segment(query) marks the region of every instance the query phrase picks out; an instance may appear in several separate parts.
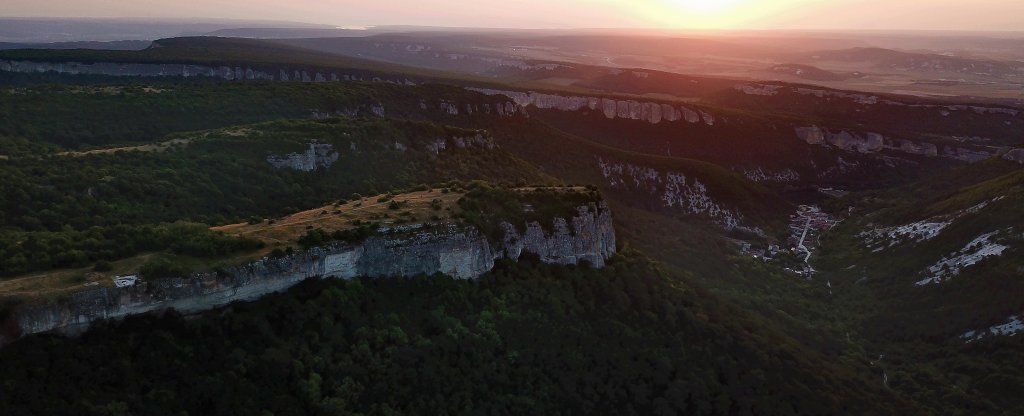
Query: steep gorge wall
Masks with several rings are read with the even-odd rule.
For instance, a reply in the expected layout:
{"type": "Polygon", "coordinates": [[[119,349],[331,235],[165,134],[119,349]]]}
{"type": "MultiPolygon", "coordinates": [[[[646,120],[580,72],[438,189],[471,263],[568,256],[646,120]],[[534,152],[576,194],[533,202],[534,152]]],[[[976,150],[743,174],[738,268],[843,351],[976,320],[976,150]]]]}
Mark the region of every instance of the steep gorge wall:
{"type": "Polygon", "coordinates": [[[540,109],[554,109],[562,111],[579,111],[584,110],[599,111],[608,119],[618,119],[639,120],[654,124],[665,122],[675,122],[684,121],[690,123],[703,123],[713,127],[717,119],[711,114],[702,110],[656,102],[644,102],[632,100],[617,100],[613,99],[583,96],[567,96],[534,92],[527,92],[478,88],[467,89],[488,95],[503,95],[509,97],[520,107],[534,107],[540,109]]]}
{"type": "Polygon", "coordinates": [[[105,62],[88,63],[84,62],[44,62],[17,60],[0,60],[0,71],[20,73],[39,73],[54,72],[59,74],[152,77],[207,77],[232,81],[253,80],[317,82],[338,81],[366,81],[389,82],[410,85],[415,84],[411,80],[398,76],[374,75],[365,71],[349,70],[333,70],[299,67],[288,67],[280,65],[269,65],[265,67],[246,66],[213,66],[167,63],[127,63],[105,62]]]}
{"type": "Polygon", "coordinates": [[[558,264],[578,264],[585,261],[600,269],[616,251],[615,234],[610,210],[605,202],[592,206],[579,207],[573,219],[555,219],[554,229],[547,233],[538,222],[527,224],[522,235],[510,224],[502,224],[506,231],[505,239],[495,246],[474,229],[445,224],[436,229],[398,236],[376,236],[356,245],[337,243],[282,257],[266,258],[216,272],[198,273],[185,277],[140,282],[134,286],[122,288],[98,288],[79,291],[62,300],[24,305],[11,314],[1,328],[7,328],[0,336],[0,345],[25,335],[48,332],[75,335],[87,330],[93,322],[170,309],[186,313],[195,313],[223,306],[235,301],[251,301],[268,294],[285,290],[306,279],[319,278],[389,277],[441,273],[460,279],[474,279],[489,271],[500,258],[518,259],[525,252],[535,253],[544,262],[558,264]]]}
{"type": "Polygon", "coordinates": [[[851,152],[866,153],[874,153],[885,150],[930,157],[941,157],[968,162],[975,162],[996,156],[1002,156],[1010,160],[1024,162],[1020,149],[1012,149],[1008,147],[976,146],[970,147],[947,145],[938,145],[927,142],[914,142],[910,140],[891,138],[877,133],[867,132],[834,131],[816,126],[798,127],[794,129],[797,137],[808,144],[832,147],[851,152]]]}
{"type": "Polygon", "coordinates": [[[762,230],[744,225],[744,216],[737,209],[729,207],[713,198],[709,194],[707,187],[699,178],[676,171],[664,170],[596,157],[596,165],[612,190],[628,192],[650,199],[665,208],[679,213],[704,217],[727,230],[742,230],[762,234],[762,230]]]}

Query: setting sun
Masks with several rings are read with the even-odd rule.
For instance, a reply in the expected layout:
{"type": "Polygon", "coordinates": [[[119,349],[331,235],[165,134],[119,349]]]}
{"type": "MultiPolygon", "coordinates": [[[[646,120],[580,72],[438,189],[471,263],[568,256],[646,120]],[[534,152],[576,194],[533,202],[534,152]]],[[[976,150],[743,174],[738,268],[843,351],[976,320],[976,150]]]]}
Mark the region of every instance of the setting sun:
{"type": "Polygon", "coordinates": [[[751,0],[645,0],[634,2],[631,11],[643,20],[655,25],[664,27],[709,28],[727,28],[742,27],[766,15],[770,15],[781,7],[791,7],[809,0],[778,0],[771,2],[751,0]]]}
{"type": "Polygon", "coordinates": [[[744,0],[667,0],[670,5],[683,9],[685,11],[707,14],[718,13],[726,11],[744,2],[744,0]]]}

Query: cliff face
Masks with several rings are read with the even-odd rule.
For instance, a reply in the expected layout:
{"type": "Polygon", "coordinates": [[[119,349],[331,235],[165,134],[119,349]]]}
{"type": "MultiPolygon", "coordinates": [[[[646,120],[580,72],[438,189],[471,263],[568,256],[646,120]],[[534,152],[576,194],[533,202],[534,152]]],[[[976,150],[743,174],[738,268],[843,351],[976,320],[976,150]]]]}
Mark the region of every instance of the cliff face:
{"type": "Polygon", "coordinates": [[[505,231],[502,255],[515,261],[525,252],[537,254],[544,262],[558,264],[577,264],[584,261],[598,268],[604,267],[606,260],[616,253],[616,243],[611,214],[605,202],[601,204],[594,213],[590,207],[578,207],[576,216],[571,219],[571,224],[563,218],[555,219],[552,233],[547,234],[538,222],[529,223],[522,235],[509,223],[502,224],[505,231]]]}
{"type": "Polygon", "coordinates": [[[489,95],[503,95],[509,97],[520,107],[527,107],[532,106],[539,109],[554,109],[562,111],[599,111],[608,119],[624,119],[645,121],[649,123],[656,124],[663,122],[672,122],[685,121],[689,123],[704,123],[710,126],[714,125],[716,121],[715,117],[711,114],[701,110],[695,110],[682,106],[675,106],[664,103],[650,102],[642,102],[630,100],[617,100],[606,98],[579,96],[568,96],[531,92],[510,91],[479,88],[469,88],[467,89],[489,95]]]}
{"type": "Polygon", "coordinates": [[[271,67],[259,68],[248,66],[213,66],[181,64],[118,63],[110,62],[85,63],[81,62],[43,62],[12,60],[0,60],[0,71],[23,73],[36,73],[53,72],[64,74],[152,77],[204,77],[217,78],[231,81],[254,80],[315,82],[340,81],[382,81],[410,85],[414,83],[406,78],[383,79],[354,71],[334,71],[310,68],[271,67]]]}
{"type": "Polygon", "coordinates": [[[66,300],[24,305],[14,312],[3,327],[12,329],[0,334],[0,345],[23,335],[47,332],[75,335],[85,331],[93,322],[173,308],[184,313],[194,313],[219,307],[235,301],[251,301],[270,293],[283,291],[309,278],[386,277],[441,273],[460,279],[475,279],[493,268],[495,260],[505,257],[516,260],[525,252],[535,253],[545,262],[559,264],[577,264],[585,260],[595,267],[601,267],[617,251],[611,213],[604,202],[595,207],[580,207],[572,219],[556,219],[554,230],[548,233],[537,223],[527,224],[525,233],[519,234],[511,224],[502,224],[507,231],[504,241],[495,246],[475,230],[447,224],[428,231],[372,237],[357,245],[338,243],[282,257],[266,258],[217,272],[199,273],[184,277],[141,282],[134,286],[122,288],[95,288],[74,293],[66,300]]]}
{"type": "Polygon", "coordinates": [[[597,158],[595,163],[611,189],[634,193],[649,199],[664,207],[683,214],[702,216],[709,219],[728,230],[741,229],[761,233],[762,231],[743,226],[743,215],[736,210],[725,206],[710,196],[705,184],[695,177],[689,177],[682,172],[661,170],[648,167],[597,158]]]}
{"type": "Polygon", "coordinates": [[[302,153],[293,153],[280,157],[271,155],[267,157],[268,163],[278,168],[286,168],[308,172],[328,168],[339,159],[339,154],[333,151],[333,147],[329,144],[315,143],[310,143],[308,149],[302,153]]]}
{"type": "Polygon", "coordinates": [[[833,147],[852,152],[867,153],[874,153],[885,150],[930,157],[941,157],[968,162],[974,162],[997,156],[1003,156],[1010,160],[1021,161],[1017,155],[1021,154],[1021,150],[1006,147],[976,146],[971,148],[948,145],[938,145],[926,142],[915,142],[903,139],[893,139],[877,133],[840,131],[836,132],[816,126],[794,128],[799,139],[809,144],[833,147]]]}

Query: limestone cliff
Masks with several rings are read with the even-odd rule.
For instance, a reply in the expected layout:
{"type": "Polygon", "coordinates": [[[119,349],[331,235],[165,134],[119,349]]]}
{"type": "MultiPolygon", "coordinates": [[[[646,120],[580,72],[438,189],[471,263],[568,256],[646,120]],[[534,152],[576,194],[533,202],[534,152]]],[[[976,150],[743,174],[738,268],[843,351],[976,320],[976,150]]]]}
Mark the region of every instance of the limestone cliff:
{"type": "MultiPolygon", "coordinates": [[[[940,145],[927,142],[915,142],[910,140],[890,138],[877,133],[868,132],[836,131],[816,126],[795,128],[795,134],[801,140],[809,144],[832,147],[851,152],[866,153],[875,153],[885,150],[908,154],[930,157],[941,157],[968,162],[974,162],[996,156],[1007,154],[1010,149],[998,147],[984,146],[967,147],[944,144],[940,145]]],[[[1014,160],[1011,155],[1009,159],[1014,160]]]]}
{"type": "Polygon", "coordinates": [[[540,109],[553,109],[563,111],[592,111],[599,112],[609,119],[623,119],[644,121],[653,124],[684,121],[690,123],[703,123],[709,126],[714,126],[716,121],[714,115],[702,110],[696,110],[685,107],[656,102],[646,102],[582,96],[569,96],[541,93],[531,91],[527,92],[478,88],[467,89],[489,95],[503,95],[509,97],[520,107],[534,107],[540,109]]]}
{"type": "MultiPolygon", "coordinates": [[[[769,87],[774,94],[782,90],[786,90],[800,95],[813,96],[820,98],[835,98],[848,99],[858,104],[867,106],[882,105],[898,107],[920,108],[934,110],[943,117],[947,117],[956,112],[972,112],[979,115],[1001,115],[1016,117],[1023,113],[1017,108],[971,105],[956,105],[900,102],[870,94],[835,90],[828,90],[793,86],[782,89],[766,85],[756,85],[752,88],[762,89],[769,87]]],[[[749,88],[737,87],[738,90],[747,91],[749,88]]],[[[759,95],[748,91],[748,94],[759,95]]]]}
{"type": "Polygon", "coordinates": [[[362,71],[335,70],[307,67],[287,67],[280,65],[268,65],[260,67],[250,65],[238,66],[211,66],[174,63],[134,63],[100,62],[91,63],[81,62],[43,62],[20,60],[0,60],[0,71],[23,73],[40,73],[53,72],[62,74],[149,77],[203,77],[216,78],[231,81],[244,81],[248,80],[314,82],[341,81],[364,81],[387,82],[413,86],[414,82],[404,77],[392,76],[386,80],[362,71]]]}
{"type": "Polygon", "coordinates": [[[683,214],[704,217],[728,230],[743,230],[762,235],[762,230],[744,225],[744,216],[739,210],[722,203],[711,196],[706,185],[700,178],[680,172],[621,162],[596,157],[596,166],[610,188],[617,191],[632,193],[641,198],[647,199],[669,210],[683,214]]]}
{"type": "Polygon", "coordinates": [[[11,314],[2,327],[8,329],[0,333],[0,345],[21,336],[46,332],[74,335],[85,331],[93,322],[173,308],[184,313],[194,313],[219,307],[235,301],[251,301],[268,294],[285,290],[306,279],[319,278],[389,277],[441,273],[460,279],[474,279],[489,271],[500,257],[516,260],[525,252],[535,253],[544,262],[559,264],[577,264],[585,261],[596,267],[603,267],[616,250],[615,234],[610,210],[605,202],[579,208],[572,219],[556,218],[554,230],[548,233],[537,223],[526,224],[526,232],[521,234],[510,224],[501,224],[507,231],[504,240],[494,244],[474,229],[449,223],[439,224],[432,228],[409,232],[385,231],[358,244],[337,243],[281,257],[268,257],[246,264],[215,272],[199,273],[184,277],[145,281],[129,287],[93,288],[71,294],[67,299],[24,305],[11,314]]]}
{"type": "Polygon", "coordinates": [[[286,168],[308,172],[328,168],[339,159],[339,154],[333,151],[333,147],[329,144],[319,143],[310,143],[308,148],[305,152],[299,153],[293,153],[283,156],[276,156],[272,155],[267,157],[268,163],[278,168],[286,168]]]}
{"type": "Polygon", "coordinates": [[[769,183],[787,183],[800,181],[801,177],[800,173],[790,168],[786,168],[775,170],[760,168],[744,169],[740,171],[746,178],[754,182],[769,183]]]}
{"type": "Polygon", "coordinates": [[[577,215],[572,218],[571,223],[563,218],[556,218],[554,222],[554,231],[548,235],[537,221],[527,224],[526,231],[521,234],[509,223],[502,224],[505,231],[502,255],[515,261],[525,252],[537,254],[544,262],[558,264],[577,264],[584,261],[595,267],[604,267],[606,260],[615,254],[616,246],[614,229],[608,225],[612,223],[611,212],[604,203],[597,208],[597,212],[591,212],[591,207],[582,206],[577,208],[577,215]]]}

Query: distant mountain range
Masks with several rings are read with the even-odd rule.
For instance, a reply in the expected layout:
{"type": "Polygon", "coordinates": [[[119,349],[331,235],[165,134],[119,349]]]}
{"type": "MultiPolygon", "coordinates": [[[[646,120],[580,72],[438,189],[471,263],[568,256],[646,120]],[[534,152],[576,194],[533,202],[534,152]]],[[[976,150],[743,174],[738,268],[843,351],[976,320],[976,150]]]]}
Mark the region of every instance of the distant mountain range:
{"type": "Polygon", "coordinates": [[[104,42],[130,40],[151,40],[177,36],[200,35],[224,29],[244,27],[257,28],[283,27],[313,29],[332,29],[332,26],[293,22],[233,20],[227,19],[139,19],[117,18],[0,18],[0,42],[27,43],[79,42],[83,41],[104,42]]]}

